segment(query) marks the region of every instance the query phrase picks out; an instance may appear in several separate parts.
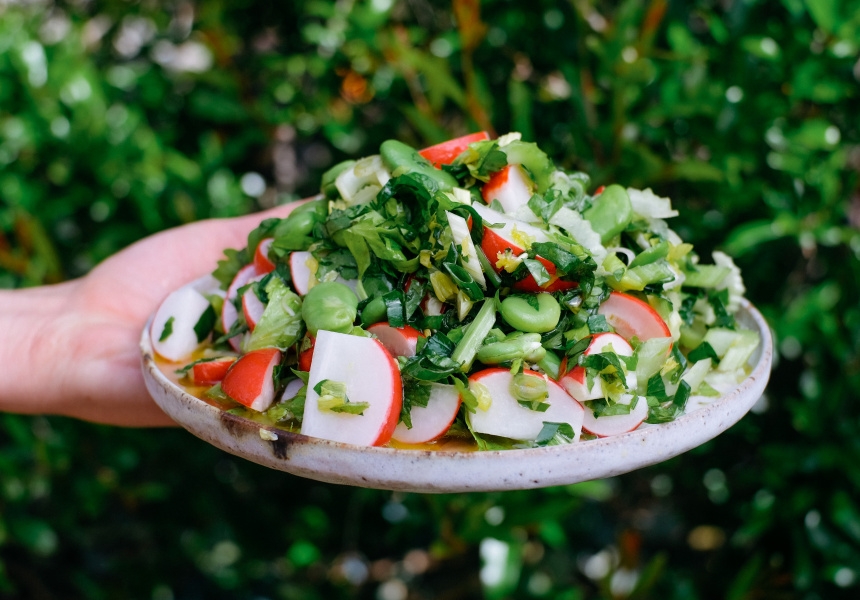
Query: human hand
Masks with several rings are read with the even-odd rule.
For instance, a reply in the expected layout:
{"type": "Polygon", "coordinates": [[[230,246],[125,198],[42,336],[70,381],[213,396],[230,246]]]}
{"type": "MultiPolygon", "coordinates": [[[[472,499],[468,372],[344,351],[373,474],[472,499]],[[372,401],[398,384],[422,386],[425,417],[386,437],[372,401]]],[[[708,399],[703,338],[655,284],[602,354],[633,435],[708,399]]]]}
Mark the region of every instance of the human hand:
{"type": "Polygon", "coordinates": [[[0,411],[32,414],[59,414],[107,424],[134,426],[172,425],[173,421],[158,408],[146,390],[140,368],[139,338],[146,321],[170,291],[213,270],[225,247],[245,247],[247,234],[265,218],[286,216],[298,203],[239,218],[201,221],[155,234],[132,245],[104,261],[82,278],[53,286],[0,292],[0,331],[5,332],[0,341],[0,363],[6,376],[0,379],[0,411]]]}

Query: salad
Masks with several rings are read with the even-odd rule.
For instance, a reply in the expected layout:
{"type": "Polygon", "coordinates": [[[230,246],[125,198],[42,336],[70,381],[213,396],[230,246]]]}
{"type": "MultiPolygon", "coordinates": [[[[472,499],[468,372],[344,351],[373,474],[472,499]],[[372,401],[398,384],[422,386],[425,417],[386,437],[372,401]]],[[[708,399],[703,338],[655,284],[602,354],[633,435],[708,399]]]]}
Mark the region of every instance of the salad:
{"type": "Polygon", "coordinates": [[[740,326],[735,318],[745,291],[739,271],[728,256],[717,251],[708,265],[668,226],[667,219],[677,215],[668,198],[618,185],[592,187],[587,174],[559,169],[539,147],[513,132],[492,141],[486,133],[477,133],[418,151],[397,140],[384,141],[377,155],[336,165],[322,176],[321,195],[297,207],[286,219],[266,219],[249,235],[246,249],[228,249],[212,275],[180,288],[166,298],[151,320],[152,348],[177,370],[183,384],[222,409],[310,436],[359,445],[441,448],[450,440],[466,440],[482,451],[573,443],[630,432],[643,424],[668,422],[683,414],[691,398],[716,397],[748,376],[748,360],[760,342],[758,334],[740,326]]]}

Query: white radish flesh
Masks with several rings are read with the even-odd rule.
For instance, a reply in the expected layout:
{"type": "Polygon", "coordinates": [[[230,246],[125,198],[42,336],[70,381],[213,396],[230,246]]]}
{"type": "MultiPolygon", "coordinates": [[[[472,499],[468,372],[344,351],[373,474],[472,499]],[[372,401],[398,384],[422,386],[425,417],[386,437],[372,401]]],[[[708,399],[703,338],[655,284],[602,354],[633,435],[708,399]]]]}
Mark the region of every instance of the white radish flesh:
{"type": "Polygon", "coordinates": [[[194,329],[206,310],[210,308],[210,303],[197,287],[193,284],[189,284],[176,290],[166,297],[154,315],[150,330],[153,347],[158,354],[167,360],[178,361],[188,357],[198,346],[200,342],[194,329]]]}
{"type": "MultiPolygon", "coordinates": [[[[548,396],[546,403],[550,406],[544,413],[521,406],[511,392],[510,388],[513,377],[508,369],[492,368],[481,371],[470,376],[470,383],[476,382],[485,386],[492,400],[487,410],[477,408],[476,412],[466,414],[470,424],[475,432],[520,440],[534,440],[542,430],[544,422],[568,423],[573,429],[577,440],[581,432],[584,411],[581,405],[568,395],[561,386],[551,380],[547,380],[548,396]]],[[[537,373],[525,372],[530,376],[540,377],[537,373]]]]}
{"type": "MultiPolygon", "coordinates": [[[[625,433],[635,430],[644,422],[648,414],[648,403],[644,397],[639,397],[636,405],[629,414],[595,417],[593,412],[586,407],[582,429],[600,437],[608,437],[625,433]]],[[[629,404],[634,397],[629,394],[622,394],[619,403],[629,404]]]]}
{"type": "Polygon", "coordinates": [[[503,206],[506,213],[514,213],[522,207],[526,206],[533,193],[534,185],[519,165],[509,165],[493,175],[481,191],[485,201],[489,204],[495,199],[503,206]]]}
{"type": "Polygon", "coordinates": [[[402,443],[415,444],[426,443],[437,439],[446,433],[455,419],[460,406],[460,396],[455,386],[433,383],[431,387],[430,396],[426,407],[418,406],[413,406],[410,412],[412,424],[411,429],[401,422],[395,429],[392,439],[402,443]]]}
{"type": "Polygon", "coordinates": [[[389,441],[399,418],[402,400],[402,387],[399,369],[396,362],[380,342],[374,339],[320,330],[316,338],[301,431],[306,435],[341,442],[364,446],[381,445],[389,441]],[[362,415],[335,412],[318,408],[319,394],[312,389],[324,379],[345,384],[347,397],[351,403],[369,403],[362,415]]]}
{"type": "MultiPolygon", "coordinates": [[[[238,290],[249,282],[259,274],[252,263],[239,270],[228,288],[224,303],[222,309],[222,326],[225,333],[229,331],[238,318],[238,312],[233,302],[238,295],[238,290]]],[[[228,340],[232,348],[237,352],[241,351],[242,336],[234,336],[228,340]]]]}
{"type": "MultiPolygon", "coordinates": [[[[586,370],[583,366],[577,365],[565,374],[559,382],[572,397],[580,402],[598,399],[605,397],[601,377],[595,377],[591,387],[588,386],[586,370]]],[[[594,336],[583,354],[587,356],[593,354],[611,351],[620,356],[628,357],[633,355],[633,349],[624,339],[616,334],[608,333],[602,333],[594,336]]],[[[626,382],[629,388],[635,388],[637,384],[635,372],[631,372],[626,375],[626,382]]]]}
{"type": "Polygon", "coordinates": [[[380,322],[368,327],[367,331],[375,335],[392,356],[397,357],[401,356],[408,357],[415,356],[417,343],[419,337],[423,337],[419,331],[408,325],[397,328],[391,326],[386,322],[380,322]]]}

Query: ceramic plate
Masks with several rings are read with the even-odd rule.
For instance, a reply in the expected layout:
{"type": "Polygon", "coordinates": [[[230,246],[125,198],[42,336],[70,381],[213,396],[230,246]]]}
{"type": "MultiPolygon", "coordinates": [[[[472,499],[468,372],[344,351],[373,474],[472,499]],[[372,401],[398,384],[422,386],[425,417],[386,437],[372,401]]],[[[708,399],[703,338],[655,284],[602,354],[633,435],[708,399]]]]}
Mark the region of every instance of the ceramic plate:
{"type": "Polygon", "coordinates": [[[319,439],[285,431],[225,412],[187,393],[163,374],[154,360],[147,325],[141,338],[142,366],[147,387],[158,405],[176,422],[198,437],[223,450],[264,466],[319,481],[383,489],[434,493],[525,489],[567,484],[614,476],[669,459],[712,439],[742,418],[762,395],[770,373],[773,348],[769,328],[759,312],[746,300],[737,315],[739,322],[760,334],[762,342],[750,360],[751,374],[736,388],[705,404],[693,396],[687,413],[670,423],[642,426],[635,431],[614,437],[535,449],[477,452],[411,450],[356,446],[319,439]]]}

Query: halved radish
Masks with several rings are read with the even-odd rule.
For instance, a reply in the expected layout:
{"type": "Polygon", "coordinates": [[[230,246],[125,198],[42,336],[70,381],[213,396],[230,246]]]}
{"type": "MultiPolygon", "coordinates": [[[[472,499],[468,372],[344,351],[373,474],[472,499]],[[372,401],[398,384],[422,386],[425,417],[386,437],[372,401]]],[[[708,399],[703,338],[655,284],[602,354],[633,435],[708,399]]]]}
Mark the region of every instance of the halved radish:
{"type": "Polygon", "coordinates": [[[534,184],[520,165],[507,165],[507,166],[493,174],[482,189],[482,196],[488,205],[495,199],[503,206],[506,213],[515,213],[520,207],[526,206],[534,191],[534,184]]]}
{"type": "MultiPolygon", "coordinates": [[[[265,311],[266,305],[262,302],[254,291],[249,288],[242,296],[243,314],[250,330],[253,332],[257,324],[265,311]]],[[[249,283],[262,279],[263,274],[252,279],[249,283]]]]}
{"type": "Polygon", "coordinates": [[[306,384],[300,379],[293,379],[286,385],[281,397],[282,400],[289,400],[295,397],[300,389],[306,384]]]}
{"type": "Polygon", "coordinates": [[[368,327],[367,331],[375,335],[386,349],[395,357],[403,356],[408,357],[415,356],[418,339],[423,336],[421,332],[408,325],[396,328],[389,325],[388,322],[379,322],[368,327]]]}
{"type": "Polygon", "coordinates": [[[314,278],[307,261],[313,257],[309,251],[295,251],[290,254],[289,262],[293,286],[297,294],[301,296],[305,296],[314,282],[314,278]]]}
{"type": "MultiPolygon", "coordinates": [[[[213,289],[204,289],[200,282],[193,282],[182,287],[169,294],[160,305],[153,318],[150,329],[152,344],[155,351],[164,358],[173,361],[182,360],[194,351],[203,340],[195,329],[202,329],[205,324],[198,325],[211,306],[204,293],[215,293],[217,282],[213,285],[213,289]]],[[[208,324],[210,325],[215,321],[213,317],[208,324]]],[[[214,317],[213,311],[209,316],[214,317]]],[[[209,335],[207,330],[204,335],[209,335]]]]}
{"type": "Polygon", "coordinates": [[[412,424],[411,430],[401,421],[395,429],[391,439],[404,443],[418,444],[433,441],[446,433],[456,417],[459,410],[461,399],[455,386],[435,383],[431,385],[430,396],[426,407],[418,406],[413,406],[410,412],[412,424]]]}
{"type": "Polygon", "coordinates": [[[397,363],[380,342],[375,339],[320,330],[317,336],[309,379],[301,432],[306,435],[341,442],[359,445],[382,445],[389,441],[398,421],[402,402],[402,383],[397,363]],[[313,388],[325,379],[345,384],[347,398],[354,403],[367,403],[367,407],[361,415],[321,409],[318,404],[319,395],[313,388]]]}
{"type": "MultiPolygon", "coordinates": [[[[289,262],[293,286],[297,294],[304,297],[308,292],[318,281],[314,274],[311,272],[311,268],[308,263],[313,260],[312,254],[307,251],[295,251],[290,254],[289,262]]],[[[345,279],[338,275],[335,281],[348,285],[354,292],[359,281],[350,279],[345,279]]]]}
{"type": "MultiPolygon", "coordinates": [[[[513,376],[508,369],[492,368],[475,373],[469,377],[470,383],[479,383],[485,386],[492,400],[488,410],[477,409],[475,413],[467,413],[471,428],[476,432],[520,440],[534,440],[543,428],[543,422],[558,422],[570,424],[576,434],[575,439],[580,435],[584,413],[582,406],[567,394],[563,388],[551,379],[547,379],[549,408],[544,412],[535,411],[520,405],[510,391],[513,376]]],[[[537,373],[526,371],[526,376],[543,377],[537,373]]]]}
{"type": "Polygon", "coordinates": [[[236,360],[234,356],[222,357],[209,361],[198,363],[192,366],[189,372],[189,378],[195,385],[212,385],[222,381],[229,369],[236,360]]]}
{"type": "Polygon", "coordinates": [[[442,165],[452,164],[457,157],[468,148],[471,143],[489,140],[490,136],[486,131],[479,132],[460,137],[419,150],[420,155],[431,162],[434,166],[438,168],[442,165]]]}
{"type": "MultiPolygon", "coordinates": [[[[507,249],[517,256],[525,252],[524,246],[526,241],[535,242],[546,242],[551,241],[546,232],[532,225],[478,204],[472,206],[485,222],[484,230],[481,247],[496,272],[503,270],[495,265],[500,254],[504,254],[507,249]],[[490,227],[486,224],[504,224],[501,228],[490,227]]],[[[577,285],[573,282],[558,279],[555,275],[556,271],[555,265],[545,258],[538,256],[537,260],[541,262],[551,277],[551,280],[542,286],[538,286],[533,277],[529,276],[518,282],[515,286],[519,290],[536,293],[541,291],[552,292],[573,288],[577,285]]]]}
{"type": "Polygon", "coordinates": [[[657,337],[672,337],[669,328],[665,322],[653,308],[646,302],[628,294],[617,292],[612,292],[607,300],[602,303],[598,310],[598,314],[604,315],[609,323],[619,335],[629,341],[635,337],[642,341],[657,337]]]}
{"type": "Polygon", "coordinates": [[[277,265],[268,258],[268,253],[274,238],[264,238],[258,245],[254,255],[253,262],[259,274],[266,274],[274,270],[277,265]]]}
{"type": "Polygon", "coordinates": [[[312,364],[315,342],[315,337],[308,333],[306,333],[304,338],[299,346],[298,355],[298,366],[300,370],[308,372],[310,371],[312,364]]]}
{"type": "Polygon", "coordinates": [[[271,406],[275,398],[275,390],[273,376],[274,369],[280,362],[282,353],[276,348],[264,348],[249,352],[240,357],[227,372],[221,384],[222,391],[235,401],[247,407],[260,412],[264,411],[271,406]]]}
{"type": "MultiPolygon", "coordinates": [[[[238,318],[238,312],[233,302],[238,295],[238,290],[249,282],[255,277],[259,275],[252,263],[239,270],[228,288],[224,303],[222,309],[222,326],[225,333],[229,331],[238,318]]],[[[232,348],[238,352],[241,350],[241,336],[234,336],[228,340],[232,348]]]]}
{"type": "MultiPolygon", "coordinates": [[[[606,437],[623,434],[637,429],[648,416],[648,403],[644,397],[639,397],[636,405],[629,414],[595,417],[593,412],[586,407],[582,429],[600,437],[606,437]]],[[[620,403],[629,404],[634,397],[629,394],[623,394],[620,399],[620,403]]]]}
{"type": "MultiPolygon", "coordinates": [[[[595,378],[590,388],[588,387],[585,367],[577,365],[560,378],[559,382],[572,397],[581,402],[605,397],[602,382],[599,378],[595,378]]],[[[612,333],[601,333],[593,336],[587,348],[584,352],[585,356],[610,350],[619,356],[629,357],[633,355],[633,350],[629,343],[620,336],[612,333]]],[[[630,388],[636,386],[635,372],[627,374],[627,383],[630,388]]]]}

